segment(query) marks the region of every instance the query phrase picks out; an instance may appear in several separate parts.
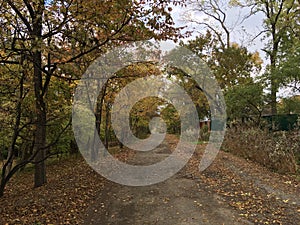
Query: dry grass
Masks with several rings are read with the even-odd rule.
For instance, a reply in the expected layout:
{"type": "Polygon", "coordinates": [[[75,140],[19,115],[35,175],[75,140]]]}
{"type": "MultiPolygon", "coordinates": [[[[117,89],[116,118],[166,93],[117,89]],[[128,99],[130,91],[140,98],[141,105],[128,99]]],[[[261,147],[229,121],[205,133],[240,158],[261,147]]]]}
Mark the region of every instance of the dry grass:
{"type": "Polygon", "coordinates": [[[286,132],[282,131],[278,132],[270,132],[266,131],[256,128],[244,128],[240,126],[239,127],[228,129],[225,138],[224,142],[222,146],[224,150],[236,155],[240,156],[258,163],[276,172],[283,173],[296,174],[297,172],[300,160],[300,137],[298,132],[286,132]]]}

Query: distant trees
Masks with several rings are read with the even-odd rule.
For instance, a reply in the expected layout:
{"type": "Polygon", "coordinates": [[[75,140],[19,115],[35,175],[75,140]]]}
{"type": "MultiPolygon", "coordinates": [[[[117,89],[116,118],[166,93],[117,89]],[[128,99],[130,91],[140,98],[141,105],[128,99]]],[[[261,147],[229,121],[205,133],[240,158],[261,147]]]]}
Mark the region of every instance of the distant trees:
{"type": "Polygon", "coordinates": [[[264,108],[264,101],[263,86],[258,83],[246,84],[238,85],[231,88],[225,93],[225,97],[229,121],[232,121],[236,119],[240,119],[246,121],[251,121],[256,125],[260,125],[260,121],[264,108]]]}
{"type": "Polygon", "coordinates": [[[262,37],[266,44],[263,50],[266,54],[269,60],[269,61],[265,75],[270,91],[270,97],[269,101],[271,106],[271,112],[273,115],[277,114],[277,94],[279,87],[293,85],[294,90],[299,90],[299,77],[296,71],[299,71],[299,64],[295,65],[295,60],[299,59],[299,26],[298,22],[300,17],[299,10],[299,1],[295,0],[281,0],[277,1],[271,0],[247,0],[243,1],[232,1],[232,4],[236,6],[251,8],[250,13],[248,17],[259,13],[264,16],[263,24],[263,30],[256,37],[262,37]]]}
{"type": "Polygon", "coordinates": [[[227,106],[227,114],[230,119],[237,119],[249,117],[255,117],[260,115],[262,110],[263,86],[254,82],[253,76],[258,74],[261,68],[262,61],[257,52],[253,53],[248,52],[247,47],[242,47],[235,43],[230,43],[230,47],[225,47],[219,42],[219,38],[214,35],[208,30],[205,35],[200,35],[193,40],[189,41],[185,46],[195,53],[206,62],[224,92],[227,106]]]}
{"type": "MultiPolygon", "coordinates": [[[[256,110],[250,110],[249,114],[262,112],[262,102],[269,105],[271,114],[277,114],[277,95],[279,87],[291,87],[295,92],[299,91],[299,25],[297,25],[299,20],[299,2],[295,0],[284,0],[280,1],[266,0],[261,0],[229,1],[225,0],[197,1],[189,0],[193,6],[188,15],[187,20],[207,29],[206,34],[201,34],[195,39],[188,42],[187,46],[195,52],[208,64],[226,95],[228,109],[240,106],[240,109],[252,108],[254,102],[245,107],[245,99],[238,98],[236,93],[245,94],[252,96],[252,100],[259,100],[255,106],[256,110]],[[257,52],[253,53],[249,53],[246,46],[240,46],[231,41],[232,33],[236,29],[235,25],[241,24],[250,17],[256,14],[264,15],[262,26],[262,30],[255,38],[261,37],[266,44],[263,50],[266,54],[268,58],[268,63],[263,75],[264,76],[260,76],[262,61],[257,52]],[[234,19],[229,17],[227,9],[234,9],[239,10],[240,8],[247,9],[249,14],[241,15],[240,20],[234,21],[234,19]],[[264,97],[258,95],[264,95],[263,89],[269,91],[269,94],[264,97]],[[230,99],[235,99],[236,102],[232,106],[230,99]],[[254,93],[250,93],[252,89],[254,93]]],[[[236,108],[235,113],[240,112],[239,108],[236,108]]],[[[229,110],[228,112],[229,116],[233,111],[229,110]]]]}
{"type": "MultiPolygon", "coordinates": [[[[122,112],[123,107],[126,107],[130,99],[130,93],[126,93],[125,99],[127,99],[127,102],[122,102],[122,105],[114,105],[114,101],[116,97],[119,93],[126,85],[139,78],[143,78],[149,76],[154,76],[161,75],[161,72],[157,65],[150,62],[138,62],[140,63],[135,63],[124,68],[117,72],[113,78],[109,79],[105,86],[103,93],[99,97],[97,103],[97,108],[95,113],[100,119],[101,117],[103,122],[102,127],[100,120],[99,128],[98,132],[100,133],[101,137],[105,143],[105,146],[108,147],[108,141],[116,141],[116,138],[112,129],[111,124],[111,120],[110,115],[112,106],[116,107],[118,112],[122,112]]],[[[159,106],[162,100],[160,100],[157,98],[146,98],[137,103],[131,111],[130,115],[131,128],[136,136],[143,136],[147,135],[149,131],[148,127],[150,119],[156,114],[157,107],[159,106]]],[[[139,90],[144,88],[146,92],[147,87],[135,87],[139,90]]],[[[119,124],[117,129],[123,127],[121,126],[125,124],[119,124]]],[[[124,132],[124,137],[126,134],[124,132]]]]}
{"type": "Polygon", "coordinates": [[[295,95],[297,96],[283,98],[279,103],[279,109],[278,109],[280,113],[287,114],[296,114],[300,115],[300,96],[298,95],[299,96],[295,95]]]}
{"type": "Polygon", "coordinates": [[[280,55],[285,54],[284,51],[288,53],[288,49],[284,49],[283,47],[289,41],[286,37],[290,36],[290,35],[294,36],[292,29],[296,24],[299,19],[299,14],[297,13],[297,9],[300,3],[295,0],[281,0],[279,1],[269,0],[258,1],[254,1],[253,4],[258,12],[262,12],[265,17],[264,21],[265,37],[268,41],[266,47],[263,49],[266,53],[269,58],[269,65],[267,73],[270,83],[270,92],[271,90],[270,99],[271,107],[273,115],[277,114],[277,95],[278,89],[280,85],[280,81],[276,75],[281,59],[280,55]]]}

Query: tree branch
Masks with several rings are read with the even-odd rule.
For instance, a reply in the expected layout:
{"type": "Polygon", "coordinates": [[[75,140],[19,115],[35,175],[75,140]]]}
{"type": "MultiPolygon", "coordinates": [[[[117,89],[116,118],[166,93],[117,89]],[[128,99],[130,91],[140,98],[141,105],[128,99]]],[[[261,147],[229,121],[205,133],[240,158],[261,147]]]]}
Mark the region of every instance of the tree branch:
{"type": "Polygon", "coordinates": [[[35,15],[34,11],[32,7],[28,1],[29,0],[23,0],[23,1],[27,8],[32,19],[36,16],[35,15]]]}
{"type": "Polygon", "coordinates": [[[31,32],[32,34],[32,29],[29,22],[22,14],[14,4],[11,0],[5,0],[10,6],[13,10],[19,17],[23,22],[27,28],[30,34],[31,32]]]}

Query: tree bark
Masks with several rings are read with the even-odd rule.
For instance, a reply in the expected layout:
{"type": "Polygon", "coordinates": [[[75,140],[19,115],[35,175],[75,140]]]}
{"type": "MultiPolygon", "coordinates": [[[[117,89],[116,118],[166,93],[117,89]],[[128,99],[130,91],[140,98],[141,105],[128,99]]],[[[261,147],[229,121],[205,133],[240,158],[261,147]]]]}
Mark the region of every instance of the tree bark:
{"type": "Polygon", "coordinates": [[[99,95],[97,99],[95,116],[96,120],[96,129],[98,133],[98,135],[100,135],[101,127],[102,111],[103,106],[104,98],[106,94],[106,92],[107,84],[104,84],[103,89],[99,95]]]}
{"type": "Polygon", "coordinates": [[[42,26],[43,4],[43,0],[38,3],[40,4],[33,21],[33,36],[32,46],[34,50],[33,54],[34,74],[33,79],[35,95],[36,117],[35,143],[34,150],[36,153],[35,160],[34,158],[35,163],[34,186],[39,187],[47,182],[46,177],[46,168],[45,164],[46,150],[45,146],[46,144],[46,106],[44,100],[43,86],[42,71],[42,54],[41,50],[42,38],[42,26]]]}
{"type": "Polygon", "coordinates": [[[276,115],[277,113],[277,100],[278,84],[277,79],[275,74],[276,70],[276,64],[278,52],[279,44],[280,37],[277,37],[275,29],[275,26],[272,33],[273,41],[272,49],[269,58],[270,56],[270,73],[271,91],[271,111],[272,115],[276,115]]]}
{"type": "Polygon", "coordinates": [[[106,155],[106,150],[108,150],[109,144],[109,122],[110,106],[108,102],[106,105],[105,123],[105,146],[104,155],[106,155]]]}

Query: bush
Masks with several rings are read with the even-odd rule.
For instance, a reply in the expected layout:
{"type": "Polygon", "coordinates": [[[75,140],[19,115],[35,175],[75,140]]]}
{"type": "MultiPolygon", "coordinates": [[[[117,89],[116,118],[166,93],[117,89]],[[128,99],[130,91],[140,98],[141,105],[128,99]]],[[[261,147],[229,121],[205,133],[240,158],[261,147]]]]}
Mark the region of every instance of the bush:
{"type": "Polygon", "coordinates": [[[209,129],[207,125],[203,126],[200,130],[200,140],[203,141],[208,141],[209,139],[210,133],[209,129]]]}
{"type": "Polygon", "coordinates": [[[298,132],[285,132],[287,131],[271,132],[266,131],[256,128],[244,128],[240,126],[239,127],[228,129],[222,146],[224,150],[258,163],[274,171],[281,173],[290,173],[295,174],[297,171],[297,163],[300,164],[300,138],[298,132]]]}
{"type": "Polygon", "coordinates": [[[278,131],[286,131],[295,130],[299,129],[298,119],[299,119],[297,114],[282,114],[284,115],[279,115],[263,116],[262,119],[264,121],[265,125],[269,130],[278,131]]]}
{"type": "Polygon", "coordinates": [[[2,146],[0,149],[0,160],[5,160],[7,158],[8,154],[8,148],[6,146],[2,146]]]}

